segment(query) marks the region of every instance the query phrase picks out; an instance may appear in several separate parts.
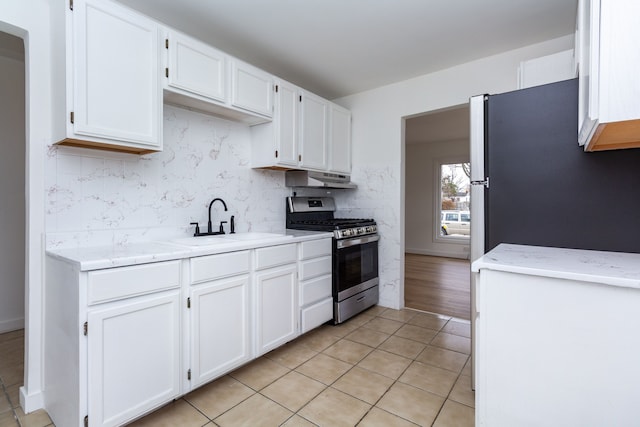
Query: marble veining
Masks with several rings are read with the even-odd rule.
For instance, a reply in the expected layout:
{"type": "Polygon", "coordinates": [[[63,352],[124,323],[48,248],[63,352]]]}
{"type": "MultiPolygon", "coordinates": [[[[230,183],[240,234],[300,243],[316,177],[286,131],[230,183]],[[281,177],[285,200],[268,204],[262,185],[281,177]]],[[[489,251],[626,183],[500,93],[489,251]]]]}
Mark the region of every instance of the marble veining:
{"type": "Polygon", "coordinates": [[[501,244],[472,264],[472,271],[477,272],[483,269],[488,269],[518,273],[552,277],[598,283],[624,287],[640,288],[640,254],[586,250],[569,249],[506,244],[501,244]]]}
{"type": "Polygon", "coordinates": [[[198,222],[206,227],[208,204],[214,197],[225,199],[229,210],[224,212],[221,205],[215,204],[212,214],[214,226],[235,216],[237,231],[283,232],[284,226],[284,199],[290,192],[284,185],[283,172],[250,169],[250,130],[248,126],[172,106],[164,105],[164,151],[141,156],[70,147],[48,146],[45,168],[47,182],[46,219],[46,249],[103,245],[126,245],[133,242],[163,238],[187,236],[193,233],[191,222],[198,222]]]}

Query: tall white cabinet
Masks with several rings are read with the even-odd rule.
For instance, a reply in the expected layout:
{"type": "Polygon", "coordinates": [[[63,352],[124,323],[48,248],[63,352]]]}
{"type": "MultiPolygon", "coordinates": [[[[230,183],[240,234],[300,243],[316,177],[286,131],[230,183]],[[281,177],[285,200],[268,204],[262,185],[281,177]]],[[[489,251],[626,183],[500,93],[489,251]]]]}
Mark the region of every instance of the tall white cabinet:
{"type": "Polygon", "coordinates": [[[66,54],[53,58],[55,69],[63,72],[54,74],[54,103],[54,137],[60,144],[89,146],[141,153],[162,150],[162,99],[159,81],[159,25],[154,21],[114,2],[99,0],[74,0],[66,9],[54,12],[55,30],[53,44],[66,54]]]}

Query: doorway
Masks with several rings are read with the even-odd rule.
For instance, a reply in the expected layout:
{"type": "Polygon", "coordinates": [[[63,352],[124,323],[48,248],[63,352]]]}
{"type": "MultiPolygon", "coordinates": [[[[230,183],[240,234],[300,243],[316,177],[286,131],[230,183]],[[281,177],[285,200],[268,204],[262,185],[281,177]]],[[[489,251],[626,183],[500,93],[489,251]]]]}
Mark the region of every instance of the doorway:
{"type": "Polygon", "coordinates": [[[465,104],[454,107],[410,117],[405,120],[405,272],[404,299],[405,307],[466,319],[470,319],[470,268],[469,259],[470,243],[468,234],[465,229],[470,229],[469,202],[469,186],[465,171],[469,164],[469,107],[465,104]],[[448,214],[447,221],[443,220],[443,213],[448,214]],[[456,216],[456,224],[451,223],[456,216]]]}

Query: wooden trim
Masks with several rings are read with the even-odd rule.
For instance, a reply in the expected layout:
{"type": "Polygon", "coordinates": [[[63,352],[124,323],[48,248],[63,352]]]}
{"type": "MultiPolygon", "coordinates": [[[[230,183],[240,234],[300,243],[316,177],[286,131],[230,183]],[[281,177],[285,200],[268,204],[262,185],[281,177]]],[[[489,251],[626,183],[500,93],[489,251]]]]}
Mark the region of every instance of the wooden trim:
{"type": "Polygon", "coordinates": [[[90,141],[67,138],[54,144],[54,145],[58,145],[76,147],[96,149],[102,150],[135,154],[139,154],[139,155],[152,153],[162,151],[160,150],[146,149],[138,147],[121,146],[121,145],[90,141]]]}
{"type": "Polygon", "coordinates": [[[599,124],[594,134],[585,151],[597,151],[632,148],[640,148],[640,120],[630,120],[624,121],[599,124]]]}

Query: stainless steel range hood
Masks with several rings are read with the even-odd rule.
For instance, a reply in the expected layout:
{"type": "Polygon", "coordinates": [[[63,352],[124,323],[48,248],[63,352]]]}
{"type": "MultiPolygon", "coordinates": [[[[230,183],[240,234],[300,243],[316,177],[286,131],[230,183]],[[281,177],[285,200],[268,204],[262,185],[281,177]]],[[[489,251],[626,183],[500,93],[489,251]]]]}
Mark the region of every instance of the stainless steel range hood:
{"type": "Polygon", "coordinates": [[[350,181],[350,176],[346,175],[331,173],[304,171],[295,171],[291,170],[285,172],[285,186],[290,187],[313,188],[338,189],[354,189],[358,186],[350,181]]]}

